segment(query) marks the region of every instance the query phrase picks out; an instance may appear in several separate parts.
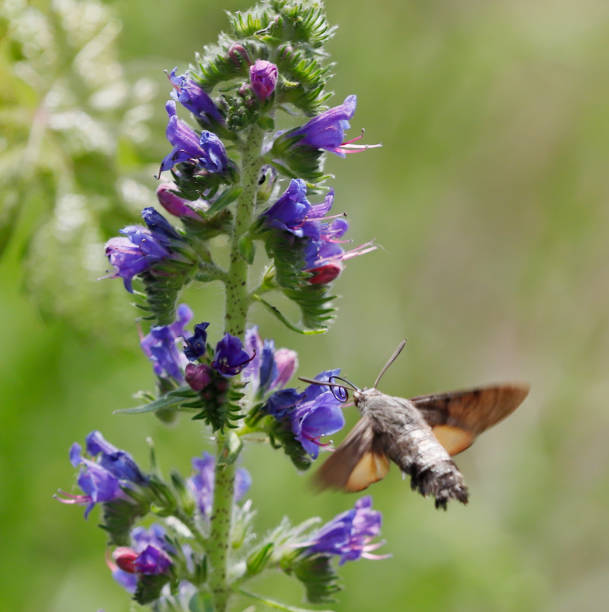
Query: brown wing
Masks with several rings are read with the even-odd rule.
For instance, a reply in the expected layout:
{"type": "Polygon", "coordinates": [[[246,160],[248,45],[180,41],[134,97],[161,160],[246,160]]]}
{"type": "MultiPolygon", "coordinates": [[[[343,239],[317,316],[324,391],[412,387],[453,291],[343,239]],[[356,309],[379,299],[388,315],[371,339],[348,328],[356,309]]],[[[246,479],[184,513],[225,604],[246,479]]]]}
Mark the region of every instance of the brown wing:
{"type": "Polygon", "coordinates": [[[514,383],[482,387],[469,390],[420,396],[410,399],[420,411],[440,442],[452,456],[469,447],[477,435],[503,419],[514,411],[526,397],[529,391],[529,385],[514,383]]]}
{"type": "Polygon", "coordinates": [[[383,478],[389,469],[389,461],[379,446],[377,438],[367,417],[362,417],[339,446],[324,463],[314,476],[314,483],[319,489],[336,488],[351,492],[363,490],[373,483],[383,478]]]}

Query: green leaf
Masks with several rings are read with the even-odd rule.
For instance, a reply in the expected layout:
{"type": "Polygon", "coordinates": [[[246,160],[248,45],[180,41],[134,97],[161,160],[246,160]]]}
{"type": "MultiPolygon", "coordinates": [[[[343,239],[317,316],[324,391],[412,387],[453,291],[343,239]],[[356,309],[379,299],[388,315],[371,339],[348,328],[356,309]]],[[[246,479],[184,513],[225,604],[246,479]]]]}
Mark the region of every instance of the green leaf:
{"type": "Polygon", "coordinates": [[[296,134],[294,130],[290,130],[276,139],[269,154],[269,159],[271,159],[277,169],[281,171],[283,167],[287,167],[290,174],[312,182],[318,182],[324,177],[323,170],[323,165],[325,158],[323,150],[304,145],[300,145],[298,141],[302,140],[302,134],[296,134]]]}
{"type": "Polygon", "coordinates": [[[328,285],[313,285],[306,283],[294,289],[284,289],[285,295],[299,305],[303,316],[303,323],[306,327],[314,329],[326,329],[333,320],[335,315],[335,310],[332,305],[335,296],[328,295],[329,289],[328,285]]]}
{"type": "Polygon", "coordinates": [[[186,217],[181,219],[187,235],[191,235],[202,240],[208,240],[220,234],[230,234],[232,230],[232,222],[233,216],[230,210],[225,209],[214,215],[208,216],[204,216],[199,220],[190,219],[186,217]]]}
{"type": "Polygon", "coordinates": [[[147,514],[149,510],[149,504],[143,501],[138,502],[134,500],[129,501],[120,499],[102,503],[102,522],[100,526],[109,534],[109,540],[110,544],[120,546],[125,546],[130,544],[129,534],[137,519],[147,514]]]}
{"type": "Polygon", "coordinates": [[[233,463],[238,457],[243,445],[241,438],[233,431],[229,431],[227,435],[221,452],[218,458],[218,464],[224,464],[228,465],[233,463]]]}
{"type": "Polygon", "coordinates": [[[289,457],[296,468],[303,471],[309,469],[312,464],[313,460],[294,435],[289,422],[285,421],[279,421],[273,417],[268,418],[273,421],[268,433],[271,445],[277,448],[282,448],[285,453],[289,457]]]}
{"type": "Polygon", "coordinates": [[[139,575],[136,591],[134,595],[135,601],[141,605],[149,604],[157,600],[160,596],[161,591],[164,585],[169,581],[169,576],[162,574],[158,575],[139,575]]]}
{"type": "Polygon", "coordinates": [[[240,238],[238,244],[240,253],[242,257],[247,263],[251,265],[253,263],[255,255],[255,246],[252,238],[250,234],[246,234],[240,238]]]}
{"type": "Polygon", "coordinates": [[[293,324],[283,315],[279,309],[258,295],[253,295],[252,298],[264,305],[271,314],[272,314],[286,326],[291,330],[303,335],[315,335],[324,333],[328,330],[325,326],[317,329],[303,329],[293,324]]]}
{"type": "Polygon", "coordinates": [[[242,190],[241,186],[232,186],[234,187],[229,187],[223,191],[221,195],[216,198],[213,203],[208,210],[206,214],[210,216],[215,214],[225,208],[238,198],[242,190]]]}
{"type": "Polygon", "coordinates": [[[247,575],[251,577],[260,573],[266,566],[271,559],[274,547],[274,542],[268,542],[260,548],[249,555],[246,561],[247,575]]]}
{"type": "Polygon", "coordinates": [[[329,610],[310,609],[293,606],[259,595],[241,588],[237,590],[238,592],[248,597],[259,601],[268,607],[274,609],[282,610],[286,612],[333,612],[329,610]]]}
{"type": "Polygon", "coordinates": [[[188,386],[182,386],[163,395],[154,401],[131,408],[114,410],[113,414],[138,414],[150,412],[155,412],[159,410],[165,410],[178,407],[185,402],[198,398],[198,394],[188,386]]]}
{"type": "Polygon", "coordinates": [[[327,555],[312,555],[298,558],[292,566],[283,570],[288,574],[293,573],[295,576],[305,587],[307,600],[312,603],[323,603],[335,601],[332,595],[341,590],[338,580],[338,576],[331,563],[331,558],[327,555]]]}
{"type": "Polygon", "coordinates": [[[258,118],[257,124],[264,130],[271,131],[275,130],[275,123],[272,117],[265,115],[261,115],[258,118]]]}

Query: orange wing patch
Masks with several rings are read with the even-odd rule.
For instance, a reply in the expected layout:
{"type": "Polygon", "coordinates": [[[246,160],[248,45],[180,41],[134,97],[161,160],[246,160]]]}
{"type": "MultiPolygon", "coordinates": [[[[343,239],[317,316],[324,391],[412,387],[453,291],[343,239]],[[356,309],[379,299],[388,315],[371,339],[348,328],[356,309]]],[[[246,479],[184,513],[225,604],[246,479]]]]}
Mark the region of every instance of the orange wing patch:
{"type": "Polygon", "coordinates": [[[474,434],[461,428],[448,425],[439,425],[432,428],[433,433],[440,443],[451,456],[458,454],[468,448],[474,441],[474,434]]]}
{"type": "Polygon", "coordinates": [[[390,466],[389,460],[385,455],[369,451],[364,454],[350,474],[344,488],[347,492],[356,492],[365,489],[370,485],[384,478],[388,471],[390,466]]]}

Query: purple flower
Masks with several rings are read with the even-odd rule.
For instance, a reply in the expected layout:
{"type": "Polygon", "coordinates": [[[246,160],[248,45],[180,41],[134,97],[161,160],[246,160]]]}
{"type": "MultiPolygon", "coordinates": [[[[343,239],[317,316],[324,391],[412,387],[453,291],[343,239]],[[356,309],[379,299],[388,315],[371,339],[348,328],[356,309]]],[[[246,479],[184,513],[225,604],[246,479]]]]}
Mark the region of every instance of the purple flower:
{"type": "Polygon", "coordinates": [[[341,245],[345,242],[342,238],[349,226],[342,215],[327,216],[334,202],[334,191],[330,190],[321,204],[311,205],[306,198],[306,184],[300,179],[293,179],[287,189],[271,208],[263,213],[267,226],[287,232],[298,238],[305,238],[304,249],[305,264],[303,270],[310,273],[308,282],[312,284],[326,284],[335,279],[343,270],[343,262],[353,257],[373,251],[377,248],[370,242],[345,252],[341,245]]]}
{"type": "Polygon", "coordinates": [[[305,271],[311,274],[307,281],[312,284],[326,284],[335,279],[343,270],[343,262],[354,257],[374,251],[377,247],[371,242],[365,243],[353,249],[344,251],[341,245],[346,241],[340,240],[348,228],[348,222],[343,218],[336,218],[330,223],[325,223],[320,226],[319,238],[310,240],[305,247],[305,271]]]}
{"type": "Polygon", "coordinates": [[[149,575],[156,575],[165,573],[172,564],[171,559],[161,550],[151,545],[149,545],[140,553],[134,562],[134,567],[137,573],[149,575]]]}
{"type": "Polygon", "coordinates": [[[301,394],[294,388],[287,388],[273,393],[268,399],[264,407],[264,411],[278,420],[282,420],[286,418],[293,409],[294,409],[301,398],[301,394]]]}
{"type": "Polygon", "coordinates": [[[317,458],[319,447],[325,445],[319,440],[323,436],[337,432],[344,427],[345,422],[340,403],[334,396],[331,391],[327,390],[319,394],[313,399],[309,401],[302,399],[291,413],[290,418],[292,431],[295,437],[312,458],[317,458]]]}
{"type": "MultiPolygon", "coordinates": [[[[265,412],[280,420],[287,420],[295,438],[312,458],[317,458],[319,451],[319,447],[326,445],[320,441],[322,436],[334,433],[343,428],[345,422],[341,407],[341,403],[326,386],[311,384],[299,395],[295,389],[285,389],[277,392],[270,396],[264,407],[265,412]]],[[[319,374],[315,380],[326,381],[333,375],[339,374],[340,370],[329,370],[319,374]]]]}
{"type": "Polygon", "coordinates": [[[191,310],[186,304],[182,304],[177,308],[177,320],[170,325],[153,327],[148,334],[141,339],[140,345],[147,357],[152,361],[155,373],[159,376],[170,377],[179,382],[183,380],[182,370],[187,364],[186,355],[177,347],[185,333],[184,328],[194,316],[191,310]]]}
{"type": "Polygon", "coordinates": [[[303,126],[290,132],[290,136],[299,135],[303,136],[297,144],[330,151],[342,157],[350,150],[345,150],[343,145],[350,144],[344,142],[344,133],[350,126],[349,122],[355,111],[357,99],[355,95],[349,95],[342,104],[328,110],[313,118],[303,126]]]}
{"type": "Polygon", "coordinates": [[[306,183],[301,179],[293,179],[284,193],[268,210],[263,213],[268,226],[286,231],[298,237],[319,238],[323,218],[331,208],[334,200],[334,191],[330,190],[321,204],[311,205],[306,198],[306,183]]]}
{"type": "Polygon", "coordinates": [[[132,547],[120,547],[114,550],[112,557],[115,563],[108,562],[114,578],[129,591],[137,584],[137,578],[128,578],[137,574],[152,575],[165,574],[172,564],[169,554],[174,554],[175,550],[166,542],[164,529],[159,525],[153,524],[148,531],[142,527],[134,528],[131,533],[132,547]]]}
{"type": "Polygon", "coordinates": [[[82,456],[82,446],[75,442],[72,446],[69,454],[71,463],[75,467],[82,466],[77,481],[84,494],[76,495],[60,492],[64,497],[55,496],[61,503],[86,505],[85,516],[86,519],[96,503],[109,502],[118,499],[130,499],[123,491],[122,487],[144,484],[146,480],[133,459],[126,451],[120,450],[108,443],[98,431],[93,431],[87,437],[87,451],[91,457],[102,454],[98,461],[93,461],[82,456]]]}
{"type": "Polygon", "coordinates": [[[142,210],[141,215],[149,230],[165,245],[170,245],[173,240],[180,240],[180,236],[177,232],[165,218],[152,207],[147,207],[142,210]]]}
{"type": "Polygon", "coordinates": [[[366,496],[357,501],[354,509],[341,513],[319,530],[310,541],[301,546],[307,547],[310,553],[333,554],[341,557],[339,564],[343,564],[347,561],[357,560],[361,557],[372,559],[386,558],[388,555],[379,556],[370,554],[370,551],[377,549],[383,542],[371,544],[371,540],[379,534],[381,523],[381,513],[371,509],[372,502],[370,497],[366,496]]]}
{"type": "Polygon", "coordinates": [[[205,354],[206,350],[207,334],[206,330],[209,326],[209,322],[202,322],[202,323],[195,325],[194,335],[185,339],[186,346],[184,350],[185,355],[189,360],[194,361],[201,357],[205,354]]]}
{"type": "Polygon", "coordinates": [[[185,75],[176,76],[177,67],[171,71],[168,77],[175,89],[171,92],[172,97],[180,103],[197,117],[208,123],[214,121],[223,124],[224,118],[208,94],[194,81],[185,75]]]}
{"type": "Polygon", "coordinates": [[[130,534],[134,549],[138,552],[142,552],[147,546],[152,545],[159,549],[171,554],[175,552],[172,546],[170,546],[166,539],[164,528],[158,524],[152,524],[148,530],[142,527],[137,527],[132,530],[130,534]]]}
{"type": "Polygon", "coordinates": [[[205,157],[200,160],[201,165],[210,172],[221,172],[226,168],[228,161],[224,145],[218,136],[212,132],[203,129],[200,138],[200,145],[205,152],[205,157]]]}
{"type": "MultiPolygon", "coordinates": [[[[196,472],[187,482],[189,489],[196,501],[199,511],[204,517],[209,518],[211,514],[213,505],[214,480],[215,458],[205,451],[202,456],[193,458],[192,463],[193,467],[196,472]]],[[[239,501],[247,492],[251,485],[251,477],[248,471],[244,468],[238,468],[235,475],[235,480],[234,495],[235,501],[239,501]]]]}
{"type": "Polygon", "coordinates": [[[251,382],[252,388],[261,395],[274,389],[281,389],[292,376],[297,366],[297,352],[284,348],[275,350],[273,340],[262,340],[258,334],[258,330],[255,326],[246,330],[245,339],[245,347],[253,354],[253,358],[243,370],[243,379],[251,382]]]}
{"type": "Polygon", "coordinates": [[[195,202],[187,201],[181,198],[173,192],[178,188],[170,183],[162,183],[157,189],[156,193],[159,203],[171,214],[178,217],[185,217],[199,221],[201,221],[201,217],[193,209],[204,211],[208,208],[199,202],[195,202]]]}
{"type": "Polygon", "coordinates": [[[125,236],[112,238],[105,244],[105,252],[111,265],[115,268],[115,273],[110,277],[114,278],[118,277],[122,278],[126,289],[132,293],[132,281],[133,277],[147,270],[155,263],[171,256],[171,245],[173,241],[181,240],[180,236],[164,217],[151,207],[142,209],[141,215],[147,227],[139,225],[129,225],[118,231],[125,236]]]}
{"type": "Polygon", "coordinates": [[[250,66],[249,75],[250,73],[250,82],[253,90],[258,97],[264,101],[272,94],[276,86],[278,75],[278,71],[277,66],[270,62],[265,60],[256,60],[254,64],[250,66]]]}
{"type": "Polygon", "coordinates": [[[137,583],[138,579],[136,574],[128,572],[119,568],[117,565],[108,561],[108,565],[112,573],[112,576],[116,582],[122,586],[125,590],[131,594],[134,594],[137,588],[137,583]]]}
{"type": "Polygon", "coordinates": [[[89,455],[93,457],[101,453],[99,465],[107,470],[118,479],[140,484],[146,481],[138,466],[130,454],[126,451],[117,448],[105,440],[100,431],[92,431],[86,438],[86,448],[89,455]]]}
{"type": "Polygon", "coordinates": [[[229,163],[223,143],[215,134],[204,129],[199,137],[195,131],[177,117],[175,101],[167,101],[166,108],[169,118],[166,134],[167,138],[173,147],[172,151],[164,158],[161,164],[160,171],[168,170],[178,163],[189,162],[195,163],[212,173],[222,172],[229,163]]]}
{"type": "Polygon", "coordinates": [[[215,353],[215,358],[212,365],[215,369],[225,376],[233,376],[239,373],[250,361],[253,357],[244,350],[240,339],[226,332],[224,337],[217,343],[215,353]]]}
{"type": "Polygon", "coordinates": [[[132,225],[119,230],[128,237],[117,237],[109,239],[105,246],[105,252],[111,265],[115,268],[115,273],[111,276],[115,278],[122,277],[126,291],[133,292],[132,285],[133,277],[147,270],[155,263],[169,257],[171,253],[163,244],[161,239],[143,226],[132,225]]]}

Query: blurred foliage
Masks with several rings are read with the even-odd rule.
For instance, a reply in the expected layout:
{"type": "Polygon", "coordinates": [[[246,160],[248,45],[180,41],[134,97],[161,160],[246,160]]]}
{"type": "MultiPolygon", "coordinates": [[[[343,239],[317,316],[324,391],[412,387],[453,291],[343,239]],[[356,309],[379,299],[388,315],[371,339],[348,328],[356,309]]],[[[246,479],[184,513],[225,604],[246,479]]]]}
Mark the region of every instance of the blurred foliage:
{"type": "MultiPolygon", "coordinates": [[[[352,132],[366,126],[368,142],[383,142],[384,149],[328,162],[326,169],[336,174],[337,210],[347,210],[359,243],[375,236],[384,250],[350,263],[335,288],[343,295],[338,320],[329,334],[305,339],[285,331],[261,306],[253,311],[264,335],[299,351],[302,376],[335,366],[360,385],[369,384],[402,336],[408,336],[408,348],[383,381],[383,390],[397,395],[417,394],[512,378],[530,380],[533,391],[521,409],[456,459],[473,493],[469,506],[437,513],[430,502],[411,493],[395,471],[369,491],[384,514],[383,533],[393,560],[347,564],[340,572],[347,589],[340,594],[338,610],[596,611],[608,607],[609,448],[606,443],[609,347],[609,269],[607,160],[609,156],[608,5],[590,0],[571,5],[554,1],[496,3],[389,1],[380,9],[360,1],[330,0],[329,19],[341,26],[330,48],[337,63],[333,102],[352,92],[359,94],[352,132]]],[[[49,294],[65,301],[65,317],[42,321],[37,304],[19,286],[47,256],[31,257],[32,233],[55,214],[59,182],[86,199],[88,216],[100,194],[65,178],[61,159],[73,159],[63,134],[47,128],[43,137],[56,142],[53,155],[36,153],[35,173],[19,179],[19,188],[37,194],[26,209],[21,198],[15,206],[0,271],[1,404],[0,509],[4,544],[0,608],[10,610],[129,611],[129,604],[103,564],[104,534],[82,520],[82,511],[54,503],[50,497],[57,486],[69,489],[74,473],[66,458],[69,445],[95,428],[145,462],[147,434],[155,438],[160,465],[185,470],[191,457],[209,447],[200,427],[185,419],[169,430],[148,417],[111,416],[112,409],[131,406],[130,392],[152,384],[150,367],[139,353],[135,328],[122,342],[109,323],[101,344],[95,322],[129,301],[118,281],[93,282],[105,269],[100,244],[135,208],[121,203],[116,222],[107,208],[91,256],[100,268],[84,275],[67,256],[48,279],[49,294]],[[77,302],[88,291],[109,291],[91,312],[80,313],[77,302]],[[69,269],[74,275],[75,291],[64,290],[69,269]]],[[[162,68],[188,64],[194,52],[227,25],[221,9],[247,8],[248,2],[177,0],[170,6],[131,0],[111,5],[124,25],[118,44],[122,67],[138,65],[134,75],[152,76],[164,88],[162,68]]],[[[270,529],[285,512],[294,523],[319,514],[325,521],[352,504],[354,498],[338,495],[315,496],[290,464],[262,445],[246,449],[245,461],[254,478],[252,492],[260,530],[270,529]]],[[[16,22],[4,17],[0,29],[2,114],[35,116],[40,99],[38,87],[14,72],[19,65],[7,42],[16,22]]],[[[115,181],[143,171],[142,185],[152,191],[154,167],[110,157],[95,173],[111,172],[115,181]]],[[[23,158],[28,129],[3,119],[0,156],[23,158]]],[[[280,575],[262,579],[251,589],[299,604],[301,593],[280,575]]],[[[212,286],[204,295],[187,293],[187,300],[220,322],[222,294],[212,286]]],[[[24,171],[18,162],[1,173],[3,201],[24,171]]],[[[163,118],[141,155],[164,154],[163,118]]],[[[53,13],[45,2],[27,4],[45,22],[53,13]]],[[[21,5],[3,0],[2,14],[21,5]]],[[[162,115],[165,91],[154,103],[162,115]]],[[[237,610],[252,604],[246,599],[234,602],[237,610]]]]}
{"type": "Polygon", "coordinates": [[[124,309],[125,299],[111,300],[116,296],[107,284],[90,282],[105,273],[102,245],[122,225],[132,221],[136,212],[152,198],[148,177],[154,171],[145,163],[155,160],[146,149],[156,84],[147,78],[131,79],[118,61],[116,41],[122,26],[112,11],[97,2],[66,0],[28,3],[23,0],[5,0],[0,11],[0,72],[2,79],[0,98],[0,188],[3,194],[0,211],[0,254],[9,249],[25,268],[27,289],[45,313],[67,317],[85,332],[103,334],[104,327],[117,320],[112,311],[124,309]],[[102,299],[106,304],[105,313],[94,307],[102,299]]]}

